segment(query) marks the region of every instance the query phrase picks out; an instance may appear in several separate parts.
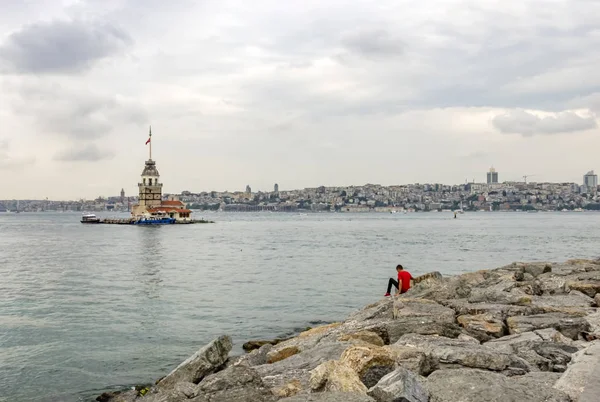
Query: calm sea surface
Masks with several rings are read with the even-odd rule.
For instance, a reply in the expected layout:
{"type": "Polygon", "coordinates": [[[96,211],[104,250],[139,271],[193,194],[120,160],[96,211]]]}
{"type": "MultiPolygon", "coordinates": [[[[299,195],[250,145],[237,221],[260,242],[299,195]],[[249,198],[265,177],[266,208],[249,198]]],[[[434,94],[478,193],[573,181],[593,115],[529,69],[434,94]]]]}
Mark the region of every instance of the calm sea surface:
{"type": "Polygon", "coordinates": [[[215,220],[217,224],[140,227],[113,225],[82,225],[75,213],[38,213],[0,214],[0,401],[87,401],[107,390],[158,379],[214,337],[224,333],[232,335],[239,353],[245,340],[283,335],[315,324],[342,319],[353,310],[381,298],[397,263],[402,263],[414,276],[435,270],[449,274],[496,267],[523,259],[552,261],[600,256],[600,213],[466,213],[453,220],[451,213],[378,214],[347,214],[207,213],[202,216],[215,220]]]}

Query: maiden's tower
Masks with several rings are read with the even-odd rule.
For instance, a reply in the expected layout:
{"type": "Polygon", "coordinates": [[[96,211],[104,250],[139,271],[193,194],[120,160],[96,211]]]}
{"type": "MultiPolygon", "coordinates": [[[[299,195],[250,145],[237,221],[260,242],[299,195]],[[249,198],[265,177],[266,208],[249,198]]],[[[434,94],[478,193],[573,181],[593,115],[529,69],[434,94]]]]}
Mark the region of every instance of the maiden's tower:
{"type": "Polygon", "coordinates": [[[185,208],[185,204],[177,199],[165,200],[162,199],[162,190],[163,184],[159,181],[160,177],[155,161],[152,158],[152,144],[151,140],[152,134],[150,128],[149,137],[145,144],[149,146],[149,159],[145,162],[145,166],[141,175],[141,182],[138,183],[139,195],[139,199],[138,203],[132,207],[131,213],[134,218],[149,217],[168,216],[182,222],[191,220],[191,210],[185,208]]]}

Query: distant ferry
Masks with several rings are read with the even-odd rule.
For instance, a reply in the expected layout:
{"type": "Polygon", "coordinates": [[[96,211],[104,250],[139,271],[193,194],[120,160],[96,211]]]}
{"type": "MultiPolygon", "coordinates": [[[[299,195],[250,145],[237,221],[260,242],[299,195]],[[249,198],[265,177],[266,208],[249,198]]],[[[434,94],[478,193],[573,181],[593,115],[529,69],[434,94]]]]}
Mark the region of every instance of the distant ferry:
{"type": "Polygon", "coordinates": [[[90,224],[93,223],[95,224],[100,223],[100,219],[94,214],[85,214],[82,216],[81,223],[86,223],[90,224]]]}

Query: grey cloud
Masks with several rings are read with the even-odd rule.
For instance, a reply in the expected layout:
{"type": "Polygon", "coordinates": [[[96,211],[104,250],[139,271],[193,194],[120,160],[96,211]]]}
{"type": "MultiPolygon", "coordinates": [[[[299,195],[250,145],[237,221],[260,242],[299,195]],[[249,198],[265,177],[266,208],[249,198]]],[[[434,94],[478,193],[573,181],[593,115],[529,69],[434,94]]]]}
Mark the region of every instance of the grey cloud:
{"type": "Polygon", "coordinates": [[[50,84],[40,81],[34,80],[27,83],[10,88],[17,96],[17,100],[12,105],[13,110],[19,115],[33,119],[39,130],[45,134],[51,134],[78,141],[93,140],[104,136],[111,132],[114,127],[128,124],[145,125],[148,120],[146,111],[135,102],[117,96],[92,92],[81,88],[50,84]]]}
{"type": "Polygon", "coordinates": [[[490,153],[489,152],[481,151],[473,151],[475,152],[471,152],[461,157],[468,159],[486,159],[490,157],[490,153]]]}
{"type": "Polygon", "coordinates": [[[11,153],[11,146],[10,141],[6,139],[2,139],[0,142],[0,170],[11,170],[9,171],[19,170],[27,166],[34,164],[36,161],[35,157],[32,156],[28,157],[13,157],[11,153]]]}
{"type": "Polygon", "coordinates": [[[504,114],[496,116],[491,120],[494,127],[503,133],[520,134],[526,137],[532,136],[536,134],[555,134],[589,130],[597,127],[597,123],[595,117],[582,117],[573,112],[567,111],[558,113],[553,116],[539,117],[523,110],[513,110],[504,114]]]}
{"type": "Polygon", "coordinates": [[[56,154],[53,160],[68,162],[79,162],[83,161],[90,162],[105,160],[113,158],[115,154],[111,150],[100,149],[94,144],[84,144],[80,145],[75,145],[56,154]]]}
{"type": "Polygon", "coordinates": [[[19,31],[12,33],[0,46],[0,67],[12,73],[22,74],[57,73],[67,73],[80,72],[89,68],[97,61],[113,55],[130,45],[132,41],[128,34],[122,30],[110,24],[103,24],[93,21],[67,20],[55,20],[50,22],[41,22],[25,26],[19,31]]]}
{"type": "Polygon", "coordinates": [[[342,39],[342,44],[350,51],[365,57],[391,57],[403,54],[405,49],[405,44],[401,39],[394,37],[386,30],[378,29],[376,30],[368,30],[353,33],[346,36],[342,39]]]}

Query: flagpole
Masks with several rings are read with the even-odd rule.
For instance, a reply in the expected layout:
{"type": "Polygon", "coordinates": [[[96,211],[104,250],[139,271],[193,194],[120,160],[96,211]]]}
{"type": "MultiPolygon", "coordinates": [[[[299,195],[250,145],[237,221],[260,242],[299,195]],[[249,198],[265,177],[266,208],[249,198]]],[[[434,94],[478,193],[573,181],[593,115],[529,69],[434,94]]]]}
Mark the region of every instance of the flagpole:
{"type": "Polygon", "coordinates": [[[149,146],[150,144],[149,151],[149,159],[152,160],[152,149],[151,134],[152,136],[151,131],[151,127],[150,125],[149,134],[150,141],[149,146]]]}

